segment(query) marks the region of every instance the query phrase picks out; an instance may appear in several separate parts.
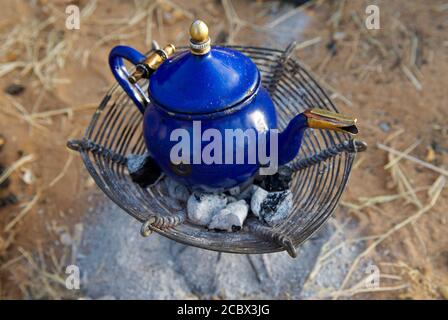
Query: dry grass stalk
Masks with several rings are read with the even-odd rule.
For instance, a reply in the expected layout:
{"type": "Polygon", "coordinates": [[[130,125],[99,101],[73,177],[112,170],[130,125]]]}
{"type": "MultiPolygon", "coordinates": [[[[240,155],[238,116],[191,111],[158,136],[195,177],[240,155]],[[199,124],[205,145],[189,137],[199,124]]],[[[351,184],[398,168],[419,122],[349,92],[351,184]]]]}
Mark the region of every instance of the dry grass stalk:
{"type": "Polygon", "coordinates": [[[221,0],[221,3],[224,9],[225,14],[227,19],[229,23],[229,33],[227,41],[231,45],[234,41],[235,36],[236,36],[240,29],[244,24],[239,18],[235,11],[235,10],[230,0],[221,0]]]}
{"type": "Polygon", "coordinates": [[[330,258],[337,252],[343,248],[344,246],[351,245],[361,242],[377,239],[379,236],[367,236],[363,237],[348,239],[334,246],[330,250],[329,245],[330,240],[323,246],[318,258],[314,266],[307,279],[307,283],[315,279],[319,272],[326,264],[330,262],[330,258]]]}
{"type": "Polygon", "coordinates": [[[358,47],[359,49],[360,34],[356,32],[355,39],[353,42],[352,49],[350,55],[346,61],[345,65],[345,69],[350,69],[351,65],[352,62],[357,53],[358,47]]]}
{"type": "Polygon", "coordinates": [[[414,33],[411,39],[411,52],[409,60],[410,66],[413,67],[417,64],[416,63],[418,55],[419,38],[418,40],[418,38],[414,33]]]}
{"type": "MultiPolygon", "coordinates": [[[[22,256],[26,259],[28,266],[25,270],[30,280],[20,282],[24,296],[35,299],[43,299],[47,298],[54,299],[77,298],[73,295],[77,293],[66,289],[64,275],[60,272],[52,270],[46,265],[45,260],[46,260],[41,245],[38,245],[38,259],[36,259],[26,250],[20,247],[18,249],[22,256]]],[[[14,274],[14,269],[10,271],[14,274]]]]}
{"type": "Polygon", "coordinates": [[[419,291],[429,292],[433,297],[437,297],[440,295],[437,293],[436,286],[432,282],[429,277],[424,274],[419,270],[411,267],[403,261],[399,261],[397,262],[380,262],[379,265],[387,267],[391,267],[395,269],[399,269],[401,274],[410,280],[411,285],[412,285],[419,289],[419,291]]]}
{"type": "Polygon", "coordinates": [[[163,40],[164,36],[163,31],[160,30],[162,26],[162,18],[161,14],[163,13],[161,6],[168,6],[180,12],[189,19],[194,19],[194,14],[181,6],[169,0],[159,0],[146,2],[147,4],[146,8],[142,10],[143,6],[136,3],[136,10],[134,15],[130,18],[118,19],[111,19],[99,21],[92,21],[92,23],[97,23],[105,25],[122,25],[97,41],[94,46],[86,51],[86,57],[90,56],[90,51],[110,41],[128,39],[140,35],[140,31],[125,34],[130,29],[134,27],[141,22],[146,20],[145,34],[145,42],[148,46],[151,42],[152,23],[153,21],[152,16],[156,10],[156,17],[158,21],[161,39],[163,40]]]}
{"type": "Polygon", "coordinates": [[[393,194],[376,196],[372,197],[359,197],[358,199],[359,203],[358,204],[346,201],[341,201],[341,205],[342,205],[352,210],[358,211],[368,207],[373,207],[382,204],[405,198],[409,195],[428,190],[430,187],[420,187],[422,188],[417,188],[407,191],[402,192],[398,194],[393,194]]]}
{"type": "MultiPolygon", "coordinates": [[[[7,234],[7,238],[5,240],[1,235],[0,238],[0,257],[14,242],[15,238],[15,234],[14,232],[10,232],[7,234]]],[[[1,265],[0,268],[1,270],[1,265]]]]}
{"type": "Polygon", "coordinates": [[[9,231],[20,221],[25,217],[28,212],[32,209],[39,199],[40,197],[40,192],[36,193],[32,200],[27,203],[24,208],[20,211],[18,215],[5,226],[4,231],[4,232],[8,232],[9,231]]]}
{"type": "Polygon", "coordinates": [[[156,19],[158,28],[159,38],[162,44],[166,42],[166,38],[164,29],[163,18],[163,10],[159,5],[156,9],[156,19]]]}
{"type": "Polygon", "coordinates": [[[56,72],[65,65],[65,61],[70,51],[71,43],[67,38],[61,38],[61,32],[54,26],[57,20],[56,16],[52,16],[42,21],[36,19],[26,20],[18,25],[2,39],[4,44],[0,50],[0,57],[7,61],[8,55],[15,55],[19,56],[14,63],[8,62],[0,64],[0,77],[19,68],[22,68],[21,74],[25,75],[31,72],[41,83],[45,89],[50,89],[54,83],[65,81],[64,79],[57,79],[55,76],[56,72]]]}
{"type": "Polygon", "coordinates": [[[167,5],[174,9],[179,11],[187,18],[191,20],[195,18],[195,14],[187,10],[181,6],[170,0],[157,0],[156,2],[158,3],[167,5]]]}
{"type": "Polygon", "coordinates": [[[351,16],[356,25],[357,25],[359,29],[366,38],[367,41],[373,46],[377,48],[382,58],[386,58],[389,54],[388,52],[382,43],[378,40],[372,37],[361,21],[360,17],[355,13],[357,12],[352,12],[351,16]]]}
{"type": "Polygon", "coordinates": [[[11,259],[8,261],[4,263],[0,266],[0,269],[5,270],[9,269],[10,267],[23,259],[24,258],[22,255],[11,259]]]}
{"type": "Polygon", "coordinates": [[[299,6],[292,10],[289,10],[288,12],[272,21],[265,25],[264,28],[271,29],[275,27],[286,20],[292,17],[310,7],[314,2],[315,1],[309,1],[303,5],[299,6]]]}
{"type": "Polygon", "coordinates": [[[396,224],[388,230],[382,234],[375,240],[361,253],[357,256],[351,265],[341,285],[341,289],[344,289],[347,285],[353,273],[361,260],[370,254],[376,247],[393,234],[405,227],[416,221],[424,214],[433,208],[440,196],[442,191],[446,184],[446,178],[442,176],[438,176],[440,177],[435,181],[431,187],[428,192],[428,196],[430,197],[430,201],[422,208],[412,215],[400,222],[396,224]]]}
{"type": "Polygon", "coordinates": [[[62,108],[60,109],[45,111],[37,113],[33,113],[28,116],[32,119],[45,118],[46,118],[65,114],[70,117],[72,117],[74,113],[74,112],[88,110],[99,107],[97,103],[90,103],[92,104],[87,104],[75,107],[62,108]]]}
{"type": "Polygon", "coordinates": [[[349,106],[353,106],[353,102],[339,92],[333,87],[325,81],[322,77],[318,77],[311,69],[309,66],[302,62],[302,67],[315,79],[316,79],[325,90],[326,91],[331,93],[331,97],[329,97],[333,99],[337,98],[341,99],[343,102],[349,106]]]}
{"type": "Polygon", "coordinates": [[[14,107],[15,108],[17,112],[15,113],[10,112],[10,113],[6,112],[6,113],[26,122],[32,127],[33,127],[44,132],[49,132],[49,130],[45,127],[35,122],[33,118],[31,118],[29,113],[23,105],[22,105],[16,100],[12,98],[7,96],[7,98],[10,102],[13,108],[14,107]]]}
{"type": "Polygon", "coordinates": [[[377,143],[377,147],[382,150],[386,151],[394,155],[400,156],[404,159],[408,160],[426,168],[436,172],[443,175],[448,176],[448,170],[446,170],[419,159],[413,156],[409,155],[380,143],[377,143]]]}
{"type": "Polygon", "coordinates": [[[337,9],[333,11],[335,12],[333,14],[328,21],[328,24],[334,29],[332,30],[337,30],[339,27],[340,22],[343,15],[343,11],[345,4],[346,0],[341,0],[337,2],[337,9]]]}
{"type": "Polygon", "coordinates": [[[409,69],[408,67],[403,64],[401,64],[401,68],[403,72],[410,81],[418,91],[420,91],[422,90],[422,86],[420,82],[415,76],[409,69]]]}
{"type": "Polygon", "coordinates": [[[255,31],[263,30],[264,26],[259,26],[250,22],[244,20],[240,18],[237,14],[231,1],[232,0],[220,0],[225,13],[227,19],[229,24],[229,33],[227,43],[232,44],[236,35],[238,34],[239,30],[243,27],[247,27],[251,28],[255,31]]]}
{"type": "MultiPolygon", "coordinates": [[[[391,168],[391,175],[400,192],[409,202],[414,204],[417,208],[421,208],[423,206],[421,202],[414,191],[409,180],[399,164],[397,164],[391,168]]],[[[389,159],[392,160],[393,158],[389,153],[389,159]]]]}
{"type": "Polygon", "coordinates": [[[64,177],[68,170],[73,160],[73,153],[71,152],[70,151],[69,156],[62,170],[50,183],[48,187],[50,188],[54,186],[56,184],[64,177]]]}
{"type": "Polygon", "coordinates": [[[396,157],[391,161],[387,163],[384,167],[385,170],[389,169],[394,165],[398,163],[398,162],[404,157],[402,156],[408,154],[414,150],[421,142],[420,138],[419,140],[417,140],[410,146],[404,151],[403,150],[403,155],[401,155],[396,157]]]}
{"type": "Polygon", "coordinates": [[[300,50],[316,44],[321,42],[321,37],[319,36],[308,40],[306,40],[296,45],[295,50],[300,50]]]}
{"type": "Polygon", "coordinates": [[[401,128],[396,131],[392,133],[384,140],[384,144],[386,144],[390,142],[405,132],[405,129],[401,128]]]}
{"type": "MultiPolygon", "coordinates": [[[[369,275],[359,280],[355,285],[348,289],[330,290],[322,290],[316,295],[310,299],[331,299],[348,298],[356,296],[354,295],[369,293],[380,292],[397,291],[402,290],[408,288],[408,284],[403,284],[392,286],[388,286],[378,287],[368,286],[367,283],[371,281],[371,276],[369,275]]],[[[384,274],[380,274],[380,280],[395,280],[402,281],[402,277],[398,275],[392,275],[382,273],[384,274]]]]}
{"type": "Polygon", "coordinates": [[[34,154],[30,154],[22,157],[13,163],[1,174],[0,179],[0,184],[1,184],[15,171],[24,165],[31,162],[35,160],[34,154]]]}

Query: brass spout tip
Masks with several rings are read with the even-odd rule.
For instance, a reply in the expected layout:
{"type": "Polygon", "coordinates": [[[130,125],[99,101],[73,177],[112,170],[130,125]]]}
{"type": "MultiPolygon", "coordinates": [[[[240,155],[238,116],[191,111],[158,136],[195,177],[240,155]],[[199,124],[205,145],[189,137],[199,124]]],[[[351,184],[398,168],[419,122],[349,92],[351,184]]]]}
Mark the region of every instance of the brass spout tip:
{"type": "Polygon", "coordinates": [[[358,134],[358,129],[356,125],[357,119],[352,117],[322,109],[310,109],[304,112],[304,114],[307,119],[307,123],[309,128],[323,129],[341,132],[345,132],[354,135],[358,134]]]}

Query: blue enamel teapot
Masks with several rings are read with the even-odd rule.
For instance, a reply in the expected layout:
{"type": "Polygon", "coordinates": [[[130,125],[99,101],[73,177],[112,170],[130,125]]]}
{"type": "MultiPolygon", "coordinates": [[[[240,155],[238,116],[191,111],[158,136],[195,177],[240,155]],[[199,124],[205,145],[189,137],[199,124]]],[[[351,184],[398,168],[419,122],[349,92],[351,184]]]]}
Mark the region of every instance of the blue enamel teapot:
{"type": "Polygon", "coordinates": [[[178,53],[171,44],[146,56],[128,46],[115,46],[110,53],[109,63],[115,78],[143,115],[143,134],[149,155],[165,174],[197,191],[219,192],[250,183],[259,174],[275,174],[276,168],[293,160],[300,148],[304,131],[308,128],[326,129],[357,134],[356,119],[320,109],[310,109],[294,117],[283,131],[278,133],[275,107],[266,89],[262,87],[260,71],[252,60],[238,51],[218,46],[211,46],[207,26],[203,21],[195,20],[190,27],[190,49],[178,53]],[[142,78],[149,79],[149,87],[147,96],[137,83],[142,78]],[[137,66],[132,74],[127,71],[123,59],[137,66]]]}

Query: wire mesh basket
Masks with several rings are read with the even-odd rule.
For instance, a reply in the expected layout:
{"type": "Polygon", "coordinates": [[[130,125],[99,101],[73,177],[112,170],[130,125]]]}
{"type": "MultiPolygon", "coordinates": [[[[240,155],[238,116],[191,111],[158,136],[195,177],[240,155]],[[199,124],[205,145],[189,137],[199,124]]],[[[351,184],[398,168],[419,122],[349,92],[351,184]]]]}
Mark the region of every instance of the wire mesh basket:
{"type": "MultiPolygon", "coordinates": [[[[232,233],[212,231],[189,223],[186,219],[186,209],[166,196],[158,183],[146,188],[142,188],[131,180],[126,168],[127,154],[144,154],[146,149],[142,133],[142,115],[118,84],[114,85],[105,96],[95,113],[82,139],[69,141],[67,146],[81,153],[85,166],[97,184],[107,196],[125,211],[143,224],[143,234],[147,235],[152,231],[185,244],[217,251],[248,254],[276,252],[286,250],[292,257],[296,256],[295,248],[317,231],[333,212],[346,185],[356,152],[365,149],[365,143],[350,139],[346,133],[306,130],[300,153],[290,165],[295,171],[291,185],[293,196],[293,210],[284,222],[274,227],[266,226],[254,218],[248,218],[243,229],[232,233]]],[[[290,56],[294,49],[293,43],[284,51],[257,47],[229,46],[251,58],[257,64],[262,76],[262,84],[270,93],[277,111],[279,129],[283,129],[294,116],[306,109],[316,107],[336,111],[335,107],[323,90],[304,68],[290,56]]],[[[143,79],[138,82],[143,90],[147,90],[149,80],[143,79]]]]}

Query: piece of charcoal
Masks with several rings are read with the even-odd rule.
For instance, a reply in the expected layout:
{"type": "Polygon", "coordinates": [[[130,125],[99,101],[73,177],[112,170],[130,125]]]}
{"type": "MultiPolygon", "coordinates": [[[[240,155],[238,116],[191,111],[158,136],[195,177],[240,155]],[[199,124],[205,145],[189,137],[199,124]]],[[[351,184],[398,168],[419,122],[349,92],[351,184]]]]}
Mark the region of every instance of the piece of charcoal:
{"type": "Polygon", "coordinates": [[[286,219],[291,211],[293,203],[292,198],[292,193],[288,190],[284,190],[286,191],[274,192],[269,193],[267,197],[263,202],[261,206],[261,215],[264,222],[271,226],[277,225],[285,219],[286,219]]]}
{"type": "Polygon", "coordinates": [[[273,192],[269,192],[259,187],[254,193],[251,200],[251,210],[255,216],[268,225],[273,226],[281,222],[286,219],[291,211],[293,203],[292,198],[292,193],[288,190],[273,192]]]}
{"type": "Polygon", "coordinates": [[[4,197],[0,198],[0,208],[6,207],[6,206],[14,204],[18,202],[16,195],[12,194],[10,194],[4,197]]]}
{"type": "Polygon", "coordinates": [[[3,90],[8,94],[14,96],[19,95],[23,93],[26,87],[20,84],[13,83],[9,85],[3,90]]]}
{"type": "Polygon", "coordinates": [[[145,155],[137,155],[131,154],[127,156],[127,168],[133,182],[137,183],[139,186],[144,188],[152,184],[158,180],[162,173],[159,167],[154,160],[150,157],[148,153],[143,154],[145,155]]]}
{"type": "Polygon", "coordinates": [[[249,208],[245,200],[238,200],[240,201],[233,202],[229,204],[224,208],[220,210],[217,214],[213,216],[208,228],[211,229],[223,231],[233,232],[241,230],[244,222],[247,216],[249,208]]]}
{"type": "Polygon", "coordinates": [[[331,39],[326,45],[327,50],[329,51],[332,56],[335,56],[337,53],[337,44],[335,40],[333,39],[331,39]]]}
{"type": "Polygon", "coordinates": [[[277,171],[274,175],[264,176],[259,176],[254,183],[264,189],[270,192],[281,191],[288,190],[290,186],[292,179],[293,171],[290,167],[286,166],[280,166],[277,171]]]}
{"type": "Polygon", "coordinates": [[[213,217],[217,213],[226,206],[227,202],[226,196],[222,194],[218,194],[202,193],[194,192],[189,198],[187,202],[187,214],[188,218],[191,222],[199,225],[206,226],[209,224],[213,217]]]}

